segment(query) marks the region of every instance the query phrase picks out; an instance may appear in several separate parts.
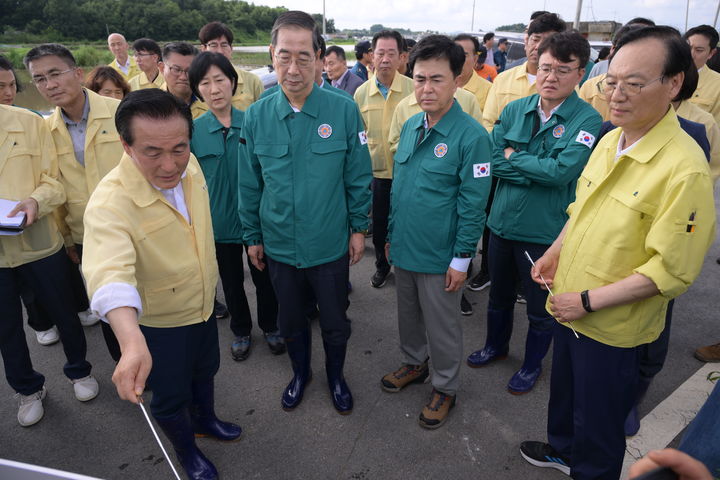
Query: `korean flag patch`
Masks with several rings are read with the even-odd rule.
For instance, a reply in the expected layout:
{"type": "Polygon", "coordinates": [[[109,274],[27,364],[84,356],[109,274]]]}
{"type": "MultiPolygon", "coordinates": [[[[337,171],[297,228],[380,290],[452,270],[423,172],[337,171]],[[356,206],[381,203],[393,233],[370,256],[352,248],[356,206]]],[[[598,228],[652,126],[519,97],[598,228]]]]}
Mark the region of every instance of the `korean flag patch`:
{"type": "Polygon", "coordinates": [[[578,135],[576,139],[576,142],[578,142],[588,147],[588,148],[592,148],[595,142],[595,136],[585,131],[581,130],[578,135]]]}
{"type": "Polygon", "coordinates": [[[359,140],[361,145],[363,145],[367,144],[367,135],[365,131],[362,131],[358,133],[359,140]]]}
{"type": "Polygon", "coordinates": [[[473,177],[476,178],[486,177],[490,176],[490,163],[479,163],[473,165],[473,177]]]}

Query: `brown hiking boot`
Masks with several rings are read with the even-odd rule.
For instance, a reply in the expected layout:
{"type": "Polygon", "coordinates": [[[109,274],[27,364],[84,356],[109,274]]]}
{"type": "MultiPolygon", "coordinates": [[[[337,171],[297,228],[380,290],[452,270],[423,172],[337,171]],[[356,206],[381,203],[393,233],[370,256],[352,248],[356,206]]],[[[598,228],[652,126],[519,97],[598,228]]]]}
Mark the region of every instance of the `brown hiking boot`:
{"type": "Polygon", "coordinates": [[[705,362],[720,362],[720,343],[711,345],[699,348],[694,352],[694,356],[699,360],[705,362]]]}
{"type": "Polygon", "coordinates": [[[425,381],[429,374],[428,364],[427,361],[418,366],[414,365],[403,365],[397,370],[384,376],[381,380],[381,388],[385,391],[391,393],[397,393],[406,386],[412,383],[420,383],[425,381]]]}
{"type": "Polygon", "coordinates": [[[456,400],[456,396],[451,396],[433,389],[430,402],[424,407],[419,417],[419,423],[421,427],[429,429],[436,429],[443,425],[449,414],[450,409],[454,407],[456,400]]]}

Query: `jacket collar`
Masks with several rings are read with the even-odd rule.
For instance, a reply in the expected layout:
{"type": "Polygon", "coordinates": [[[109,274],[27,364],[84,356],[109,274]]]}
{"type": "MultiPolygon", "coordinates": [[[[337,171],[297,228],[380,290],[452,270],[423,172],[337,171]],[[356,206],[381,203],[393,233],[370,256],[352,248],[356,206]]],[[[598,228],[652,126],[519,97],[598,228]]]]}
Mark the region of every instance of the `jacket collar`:
{"type": "MultiPolygon", "coordinates": [[[[462,113],[462,109],[459,105],[458,101],[454,98],[453,103],[450,109],[440,120],[437,124],[433,126],[431,130],[445,137],[449,136],[453,127],[462,113]]],[[[425,120],[425,114],[421,115],[417,115],[412,119],[415,123],[411,125],[413,129],[419,129],[424,128],[425,120]]]]}
{"type": "MultiPolygon", "coordinates": [[[[400,83],[402,81],[400,78],[402,75],[397,71],[393,78],[393,82],[388,90],[388,92],[394,91],[400,93],[402,90],[400,83]]],[[[376,76],[373,74],[369,79],[370,83],[369,88],[369,95],[382,95],[382,94],[377,86],[376,80],[376,76]]]]}
{"type": "MultiPolygon", "coordinates": [[[[221,130],[226,127],[222,124],[221,124],[217,118],[211,110],[204,114],[208,116],[207,131],[213,133],[221,130]]],[[[244,115],[242,111],[239,110],[234,107],[231,107],[231,128],[239,130],[241,129],[244,115]]]]}
{"type": "MultiPolygon", "coordinates": [[[[127,153],[124,153],[118,165],[119,173],[119,180],[135,204],[142,208],[146,207],[157,201],[162,201],[164,198],[161,192],[152,185],[142,174],[133,160],[127,153]]],[[[187,165],[185,178],[180,181],[187,182],[198,173],[196,166],[197,162],[191,154],[191,158],[187,165]]],[[[189,205],[187,210],[191,211],[189,205]]]]}
{"type": "MultiPolygon", "coordinates": [[[[630,151],[623,155],[632,159],[640,163],[647,163],[655,157],[660,150],[664,148],[666,144],[670,143],[681,130],[677,116],[673,108],[669,107],[668,111],[662,119],[644,135],[630,151]]],[[[614,149],[617,147],[617,143],[608,147],[614,149]]]]}
{"type": "MultiPolygon", "coordinates": [[[[114,116],[108,108],[108,99],[102,97],[94,92],[85,88],[83,88],[89,107],[88,126],[88,130],[95,120],[109,118],[113,118],[114,116]]],[[[55,107],[51,122],[51,130],[63,129],[66,128],[61,109],[60,107],[55,107]]],[[[91,138],[92,136],[89,130],[86,135],[86,138],[91,138]]]]}
{"type": "MultiPolygon", "coordinates": [[[[301,112],[309,115],[314,118],[317,118],[319,114],[319,99],[322,94],[320,92],[320,87],[313,81],[313,87],[310,94],[306,99],[302,108],[301,112]]],[[[271,101],[275,102],[275,108],[278,118],[282,120],[294,112],[285,94],[281,87],[279,87],[279,93],[273,96],[271,101]]]]}
{"type": "MultiPolygon", "coordinates": [[[[553,113],[553,115],[566,120],[572,116],[577,110],[577,107],[580,100],[575,89],[571,94],[565,99],[559,109],[553,113]]],[[[539,98],[539,94],[535,94],[525,99],[526,103],[524,111],[525,114],[533,113],[537,114],[539,98]]]]}

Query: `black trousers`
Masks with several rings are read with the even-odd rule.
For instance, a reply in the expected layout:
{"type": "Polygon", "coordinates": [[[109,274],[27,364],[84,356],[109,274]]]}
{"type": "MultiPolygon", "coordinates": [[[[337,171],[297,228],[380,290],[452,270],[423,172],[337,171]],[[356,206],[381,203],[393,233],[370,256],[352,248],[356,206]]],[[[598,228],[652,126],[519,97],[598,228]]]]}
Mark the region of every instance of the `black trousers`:
{"type": "Polygon", "coordinates": [[[46,311],[52,311],[67,360],[63,369],[65,375],[71,379],[82,378],[90,374],[91,365],[86,359],[86,339],[79,319],[71,304],[66,301],[72,296],[66,263],[67,254],[62,249],[48,257],[13,268],[0,268],[0,303],[3,307],[3,312],[0,316],[0,351],[3,359],[7,381],[15,391],[24,395],[30,395],[40,390],[44,383],[44,376],[33,369],[23,327],[22,309],[20,300],[21,284],[28,286],[35,293],[35,301],[46,311]]]}
{"type": "MultiPolygon", "coordinates": [[[[21,285],[21,297],[28,314],[28,324],[34,331],[45,331],[51,329],[55,323],[54,322],[51,314],[42,307],[41,303],[36,301],[36,296],[32,288],[23,282],[21,285]]],[[[83,279],[80,270],[80,265],[75,264],[65,252],[64,248],[61,250],[64,255],[64,263],[67,269],[67,276],[72,294],[72,305],[76,312],[83,312],[89,309],[89,301],[83,279]]],[[[80,253],[83,246],[75,245],[80,253]]]]}
{"type": "Polygon", "coordinates": [[[385,245],[387,237],[390,208],[390,195],[392,184],[392,179],[373,178],[372,183],[372,211],[373,233],[373,243],[375,251],[376,263],[376,270],[385,272],[391,268],[385,254],[385,245]]]}
{"type": "Polygon", "coordinates": [[[319,321],[324,341],[331,345],[344,345],[351,335],[350,321],[347,317],[349,258],[345,254],[338,260],[308,268],[299,268],[274,260],[266,255],[267,266],[270,270],[270,276],[277,295],[279,308],[278,323],[280,334],[284,337],[292,336],[309,328],[309,322],[305,312],[311,294],[315,296],[320,314],[319,321]]]}
{"type": "MultiPolygon", "coordinates": [[[[246,293],[244,287],[243,253],[246,249],[245,245],[232,243],[216,243],[216,256],[226,302],[229,311],[231,315],[230,328],[235,336],[249,336],[252,328],[252,319],[246,293]]],[[[261,271],[257,269],[247,256],[247,262],[253,283],[256,289],[257,319],[259,327],[266,333],[275,332],[277,328],[278,305],[268,269],[261,271]]]]}
{"type": "Polygon", "coordinates": [[[192,400],[192,381],[203,381],[214,377],[218,370],[220,363],[217,324],[213,314],[208,321],[182,327],[156,328],[141,325],[140,328],[144,336],[153,361],[152,369],[148,378],[148,382],[153,394],[150,406],[153,416],[160,418],[170,417],[189,405],[192,400]]]}

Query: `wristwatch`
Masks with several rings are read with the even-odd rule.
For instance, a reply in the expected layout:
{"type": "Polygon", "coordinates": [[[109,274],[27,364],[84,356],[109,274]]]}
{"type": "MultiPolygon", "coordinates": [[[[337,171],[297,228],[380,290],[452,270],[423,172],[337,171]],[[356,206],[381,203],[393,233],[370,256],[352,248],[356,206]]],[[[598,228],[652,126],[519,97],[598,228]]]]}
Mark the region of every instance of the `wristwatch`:
{"type": "Polygon", "coordinates": [[[585,290],[580,293],[583,308],[584,308],[586,312],[590,313],[594,311],[591,306],[589,297],[588,290],[585,290]]]}

